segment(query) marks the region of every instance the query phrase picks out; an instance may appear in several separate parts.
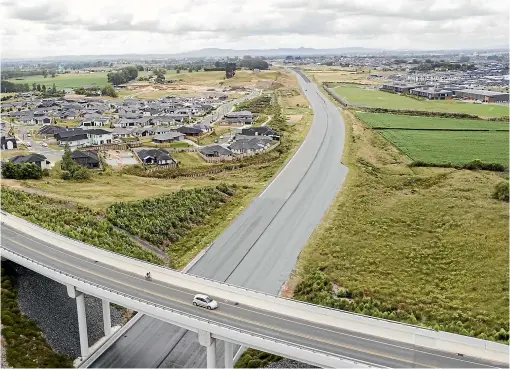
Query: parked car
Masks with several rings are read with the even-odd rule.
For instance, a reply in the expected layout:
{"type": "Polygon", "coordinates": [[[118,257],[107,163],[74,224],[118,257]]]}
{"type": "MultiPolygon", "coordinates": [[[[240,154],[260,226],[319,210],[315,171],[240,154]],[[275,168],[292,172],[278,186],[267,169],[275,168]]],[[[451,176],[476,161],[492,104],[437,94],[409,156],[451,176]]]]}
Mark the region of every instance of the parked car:
{"type": "Polygon", "coordinates": [[[193,299],[193,305],[203,307],[212,310],[216,309],[218,306],[217,302],[209,297],[209,296],[202,294],[196,294],[193,299]]]}
{"type": "Polygon", "coordinates": [[[44,142],[41,144],[43,147],[48,147],[48,144],[44,142]]]}

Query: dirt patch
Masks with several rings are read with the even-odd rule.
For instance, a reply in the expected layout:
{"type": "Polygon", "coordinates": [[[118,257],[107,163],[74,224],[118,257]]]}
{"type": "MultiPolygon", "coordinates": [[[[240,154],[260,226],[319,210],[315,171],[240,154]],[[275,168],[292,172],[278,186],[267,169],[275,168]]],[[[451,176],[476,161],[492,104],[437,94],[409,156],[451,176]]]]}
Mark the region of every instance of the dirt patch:
{"type": "Polygon", "coordinates": [[[295,115],[287,115],[286,117],[288,122],[291,123],[296,123],[300,121],[303,117],[303,115],[299,114],[295,115]]]}

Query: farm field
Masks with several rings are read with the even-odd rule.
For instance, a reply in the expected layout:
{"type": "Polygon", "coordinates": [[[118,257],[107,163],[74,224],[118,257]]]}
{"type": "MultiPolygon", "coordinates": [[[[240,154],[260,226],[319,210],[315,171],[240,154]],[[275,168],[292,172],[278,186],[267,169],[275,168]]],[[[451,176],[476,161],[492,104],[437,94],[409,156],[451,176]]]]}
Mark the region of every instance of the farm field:
{"type": "MultiPolygon", "coordinates": [[[[496,186],[508,180],[505,174],[487,171],[458,170],[449,168],[411,168],[403,155],[373,130],[367,128],[350,112],[344,110],[347,132],[343,163],[349,167],[349,173],[342,190],[301,254],[294,277],[287,283],[288,291],[286,295],[305,301],[364,314],[501,342],[508,343],[509,310],[508,299],[509,264],[508,203],[491,198],[496,186]]],[[[487,132],[493,136],[498,135],[505,136],[507,132],[487,132]]]]}
{"type": "Polygon", "coordinates": [[[344,84],[333,88],[339,96],[344,97],[350,104],[391,109],[427,111],[447,112],[454,113],[463,113],[486,117],[494,117],[509,116],[509,111],[507,106],[491,104],[478,104],[468,103],[452,100],[443,101],[419,100],[410,97],[394,94],[373,89],[362,88],[355,85],[344,84]]]}
{"type": "Polygon", "coordinates": [[[362,112],[357,112],[356,116],[370,127],[376,129],[383,129],[387,128],[394,129],[407,129],[411,130],[422,129],[429,130],[433,129],[440,130],[478,130],[501,131],[508,131],[510,126],[508,122],[494,121],[476,120],[430,117],[397,115],[362,112]]]}
{"type": "Polygon", "coordinates": [[[493,132],[441,131],[407,130],[380,130],[379,133],[398,148],[410,158],[415,161],[422,161],[428,163],[446,164],[450,163],[455,164],[465,164],[477,159],[487,163],[497,163],[502,164],[508,167],[509,161],[509,139],[508,132],[493,132]]]}
{"type": "Polygon", "coordinates": [[[87,74],[82,74],[72,73],[57,75],[53,78],[49,75],[46,79],[42,75],[30,76],[20,79],[15,78],[7,80],[14,83],[28,83],[31,88],[33,83],[44,85],[47,87],[51,87],[54,82],[57,89],[72,88],[76,88],[86,86],[95,86],[102,87],[107,84],[107,73],[99,73],[87,74]]]}
{"type": "MultiPolygon", "coordinates": [[[[360,70],[362,69],[343,67],[320,67],[319,66],[303,70],[303,71],[318,83],[321,84],[326,82],[360,83],[370,85],[375,85],[380,84],[383,79],[379,80],[368,79],[369,75],[371,74],[369,69],[360,70]]],[[[394,73],[390,71],[374,71],[375,74],[383,76],[383,78],[394,73]]]]}

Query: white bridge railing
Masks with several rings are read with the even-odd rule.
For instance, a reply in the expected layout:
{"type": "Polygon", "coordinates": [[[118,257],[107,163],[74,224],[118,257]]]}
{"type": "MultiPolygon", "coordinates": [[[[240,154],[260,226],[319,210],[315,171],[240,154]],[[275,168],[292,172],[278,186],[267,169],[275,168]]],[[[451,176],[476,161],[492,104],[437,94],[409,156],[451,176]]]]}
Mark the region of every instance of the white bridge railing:
{"type": "MultiPolygon", "coordinates": [[[[375,339],[380,338],[413,345],[417,348],[421,347],[503,363],[509,364],[509,346],[493,342],[446,332],[442,332],[387,320],[342,311],[282,298],[248,289],[214,281],[201,277],[194,276],[124,256],[82,243],[54,233],[14,216],[2,212],[2,222],[43,241],[70,251],[78,255],[142,275],[150,270],[153,277],[165,283],[194,291],[206,290],[210,294],[218,298],[237,302],[244,305],[278,314],[300,319],[324,326],[349,330],[355,333],[369,335],[375,339]]],[[[148,315],[159,316],[148,313],[148,315]]]]}

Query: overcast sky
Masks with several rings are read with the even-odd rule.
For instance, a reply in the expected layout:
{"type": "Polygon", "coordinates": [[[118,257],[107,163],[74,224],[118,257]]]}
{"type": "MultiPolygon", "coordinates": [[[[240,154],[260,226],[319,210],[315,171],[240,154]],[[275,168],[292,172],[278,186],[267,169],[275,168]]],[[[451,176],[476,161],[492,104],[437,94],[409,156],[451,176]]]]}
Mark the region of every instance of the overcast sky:
{"type": "Polygon", "coordinates": [[[0,20],[2,27],[1,58],[71,55],[123,54],[134,53],[175,53],[205,48],[259,49],[287,47],[337,48],[342,47],[363,47],[393,49],[445,49],[501,47],[509,44],[509,1],[455,0],[132,0],[0,0],[0,20]]]}

